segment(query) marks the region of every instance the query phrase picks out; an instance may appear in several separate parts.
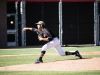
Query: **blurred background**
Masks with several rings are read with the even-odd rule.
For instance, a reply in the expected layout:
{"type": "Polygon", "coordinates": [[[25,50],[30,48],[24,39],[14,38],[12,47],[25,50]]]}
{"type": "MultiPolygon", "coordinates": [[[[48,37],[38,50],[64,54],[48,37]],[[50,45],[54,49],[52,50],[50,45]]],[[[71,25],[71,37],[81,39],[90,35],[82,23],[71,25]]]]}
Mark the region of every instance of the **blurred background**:
{"type": "Polygon", "coordinates": [[[22,28],[25,27],[32,27],[36,28],[36,27],[35,23],[41,20],[42,20],[46,23],[46,27],[50,29],[58,36],[61,41],[61,45],[76,44],[92,44],[97,46],[100,45],[100,36],[99,16],[99,10],[100,12],[99,5],[99,1],[97,0],[1,0],[0,3],[0,20],[1,18],[0,25],[0,34],[1,32],[0,39],[0,47],[12,47],[25,46],[35,46],[42,45],[46,42],[39,42],[37,38],[37,34],[33,32],[30,31],[22,32],[22,28]]]}

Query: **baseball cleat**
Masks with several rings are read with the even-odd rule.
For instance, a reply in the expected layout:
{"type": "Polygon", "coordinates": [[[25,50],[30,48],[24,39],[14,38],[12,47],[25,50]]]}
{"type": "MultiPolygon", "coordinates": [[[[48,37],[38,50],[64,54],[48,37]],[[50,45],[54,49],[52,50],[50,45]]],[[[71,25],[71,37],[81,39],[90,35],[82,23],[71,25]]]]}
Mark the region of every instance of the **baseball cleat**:
{"type": "Polygon", "coordinates": [[[77,49],[75,52],[75,56],[80,57],[78,58],[82,59],[82,57],[77,49]]]}
{"type": "Polygon", "coordinates": [[[37,59],[34,63],[34,64],[43,63],[43,60],[41,60],[37,59]]]}

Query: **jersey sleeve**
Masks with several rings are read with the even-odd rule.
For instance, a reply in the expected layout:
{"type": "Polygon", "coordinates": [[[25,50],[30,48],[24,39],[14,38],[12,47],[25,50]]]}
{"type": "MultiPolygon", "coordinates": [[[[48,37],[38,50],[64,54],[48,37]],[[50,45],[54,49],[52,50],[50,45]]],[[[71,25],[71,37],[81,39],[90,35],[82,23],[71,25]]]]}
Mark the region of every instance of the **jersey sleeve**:
{"type": "Polygon", "coordinates": [[[36,28],[32,28],[32,31],[37,32],[39,30],[36,28]]]}
{"type": "Polygon", "coordinates": [[[40,31],[36,28],[32,28],[32,31],[36,32],[38,36],[38,37],[42,37],[42,33],[40,33],[40,31]]]}
{"type": "Polygon", "coordinates": [[[50,42],[54,37],[56,37],[54,33],[49,29],[47,29],[48,33],[48,34],[47,38],[49,39],[50,42]]]}

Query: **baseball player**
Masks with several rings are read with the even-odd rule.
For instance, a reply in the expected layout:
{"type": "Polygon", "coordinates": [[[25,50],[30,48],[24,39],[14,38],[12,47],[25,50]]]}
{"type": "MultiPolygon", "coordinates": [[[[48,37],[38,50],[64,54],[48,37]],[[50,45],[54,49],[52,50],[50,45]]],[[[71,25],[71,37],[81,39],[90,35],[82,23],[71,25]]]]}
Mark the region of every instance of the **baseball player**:
{"type": "Polygon", "coordinates": [[[59,39],[57,37],[53,32],[46,28],[45,29],[45,25],[44,21],[39,21],[37,24],[36,22],[37,28],[33,28],[27,27],[23,28],[23,32],[24,31],[28,30],[36,32],[38,36],[39,41],[46,41],[47,43],[42,46],[42,48],[40,56],[34,63],[36,64],[39,63],[43,63],[43,60],[42,59],[44,55],[45,54],[47,49],[52,48],[54,48],[61,56],[74,55],[80,58],[81,60],[82,58],[82,57],[79,52],[78,50],[72,51],[64,51],[61,46],[60,43],[59,39]]]}

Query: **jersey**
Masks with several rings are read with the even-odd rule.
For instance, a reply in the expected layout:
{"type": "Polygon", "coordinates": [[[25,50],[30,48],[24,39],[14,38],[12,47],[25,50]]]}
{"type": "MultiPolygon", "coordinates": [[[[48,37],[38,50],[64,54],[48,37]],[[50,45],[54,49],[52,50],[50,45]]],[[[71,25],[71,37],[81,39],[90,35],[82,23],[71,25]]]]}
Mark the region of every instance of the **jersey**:
{"type": "Polygon", "coordinates": [[[32,28],[32,31],[36,32],[38,36],[39,38],[39,36],[43,38],[48,38],[50,42],[52,40],[54,40],[52,39],[56,37],[56,36],[52,31],[46,28],[45,28],[41,30],[36,28],[32,28]]]}

